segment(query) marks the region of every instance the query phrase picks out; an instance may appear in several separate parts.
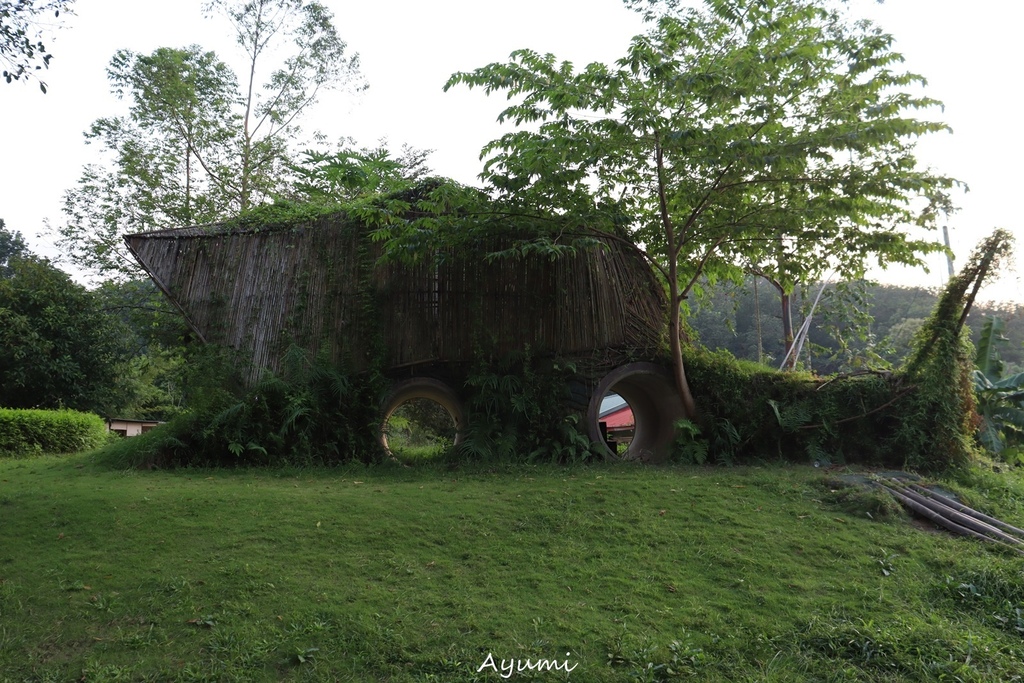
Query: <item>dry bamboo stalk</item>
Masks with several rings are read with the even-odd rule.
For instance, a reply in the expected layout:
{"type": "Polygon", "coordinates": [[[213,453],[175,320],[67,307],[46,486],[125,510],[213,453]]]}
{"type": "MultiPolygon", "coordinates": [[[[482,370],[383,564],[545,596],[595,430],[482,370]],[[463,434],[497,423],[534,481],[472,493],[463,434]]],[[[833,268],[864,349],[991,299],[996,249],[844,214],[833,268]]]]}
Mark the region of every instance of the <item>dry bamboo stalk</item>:
{"type": "Polygon", "coordinates": [[[497,341],[496,353],[520,349],[526,344],[565,355],[600,353],[602,349],[658,347],[663,325],[662,294],[648,267],[635,253],[609,240],[610,250],[597,249],[554,260],[510,259],[488,262],[474,254],[449,254],[440,266],[420,264],[410,267],[376,263],[381,246],[364,243],[360,232],[329,218],[292,230],[229,230],[223,226],[166,231],[129,237],[130,245],[165,291],[182,307],[193,327],[206,339],[250,351],[257,363],[275,370],[285,343],[291,337],[312,348],[324,339],[331,357],[364,358],[367,329],[360,329],[365,303],[360,297],[368,285],[382,298],[380,325],[383,345],[394,353],[388,363],[414,363],[419,358],[470,358],[480,338],[497,341]]]}
{"type": "Polygon", "coordinates": [[[995,539],[958,524],[929,508],[924,506],[884,484],[878,483],[882,488],[887,491],[908,508],[931,520],[940,526],[960,535],[976,538],[980,540],[996,544],[1024,556],[1024,551],[995,539]]]}
{"type": "Polygon", "coordinates": [[[955,510],[939,502],[921,495],[909,490],[904,483],[894,479],[888,480],[900,489],[902,493],[911,499],[960,525],[981,533],[998,539],[1010,544],[1024,546],[1024,542],[994,527],[955,510]]]}
{"type": "Polygon", "coordinates": [[[1005,531],[1024,538],[1024,530],[1018,528],[959,503],[945,496],[943,496],[911,482],[906,483],[920,494],[937,500],[944,505],[964,514],[966,514],[989,524],[1000,528],[1005,531]]]}

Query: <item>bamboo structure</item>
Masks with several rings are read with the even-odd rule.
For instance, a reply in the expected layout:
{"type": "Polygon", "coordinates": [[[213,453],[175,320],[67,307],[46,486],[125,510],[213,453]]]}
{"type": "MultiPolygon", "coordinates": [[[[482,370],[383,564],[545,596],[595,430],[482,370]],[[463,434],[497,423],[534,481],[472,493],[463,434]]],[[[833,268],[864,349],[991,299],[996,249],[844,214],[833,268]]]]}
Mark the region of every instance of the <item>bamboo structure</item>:
{"type": "Polygon", "coordinates": [[[249,228],[218,225],[156,231],[126,236],[128,247],[163,292],[181,310],[194,332],[204,341],[229,346],[251,355],[254,377],[264,368],[277,371],[284,351],[294,343],[314,353],[326,350],[334,360],[346,362],[357,372],[378,361],[386,368],[465,363],[482,352],[495,357],[526,348],[567,357],[590,357],[611,352],[651,358],[661,343],[664,327],[663,291],[640,254],[630,246],[611,239],[598,239],[599,246],[555,259],[525,258],[491,260],[486,257],[504,245],[489,242],[475,249],[425,256],[414,264],[381,262],[381,246],[369,239],[366,228],[339,213],[294,226],[249,228]]]}

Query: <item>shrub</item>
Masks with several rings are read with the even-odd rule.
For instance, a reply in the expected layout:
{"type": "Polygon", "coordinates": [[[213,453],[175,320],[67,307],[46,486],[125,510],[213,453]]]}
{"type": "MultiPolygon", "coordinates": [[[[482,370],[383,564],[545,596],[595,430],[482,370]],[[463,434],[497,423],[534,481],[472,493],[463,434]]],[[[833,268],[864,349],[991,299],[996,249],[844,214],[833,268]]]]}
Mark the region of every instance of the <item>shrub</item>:
{"type": "Polygon", "coordinates": [[[244,365],[228,351],[213,346],[202,349],[193,359],[192,373],[199,383],[192,388],[191,409],[146,434],[108,447],[99,455],[102,460],[119,467],[232,466],[267,465],[332,465],[354,461],[373,462],[384,455],[377,438],[381,384],[375,373],[350,374],[323,357],[313,358],[295,345],[285,353],[280,373],[267,373],[250,388],[244,388],[237,373],[244,365]]]}
{"type": "Polygon", "coordinates": [[[66,410],[11,409],[0,408],[0,455],[21,455],[37,453],[69,453],[97,448],[105,441],[108,433],[104,421],[95,414],[66,410]]]}
{"type": "Polygon", "coordinates": [[[480,358],[470,372],[465,384],[468,395],[466,436],[457,453],[474,460],[581,462],[596,456],[584,431],[579,410],[572,410],[571,382],[577,370],[571,362],[527,351],[510,353],[496,360],[480,358]]]}
{"type": "Polygon", "coordinates": [[[694,462],[693,453],[714,462],[729,464],[742,461],[778,460],[812,462],[823,464],[842,462],[881,465],[903,465],[905,454],[890,447],[894,428],[893,411],[898,410],[907,390],[899,374],[867,372],[821,379],[806,373],[779,371],[747,361],[739,361],[728,352],[693,349],[686,354],[687,370],[700,410],[699,420],[679,443],[677,457],[694,462]]]}

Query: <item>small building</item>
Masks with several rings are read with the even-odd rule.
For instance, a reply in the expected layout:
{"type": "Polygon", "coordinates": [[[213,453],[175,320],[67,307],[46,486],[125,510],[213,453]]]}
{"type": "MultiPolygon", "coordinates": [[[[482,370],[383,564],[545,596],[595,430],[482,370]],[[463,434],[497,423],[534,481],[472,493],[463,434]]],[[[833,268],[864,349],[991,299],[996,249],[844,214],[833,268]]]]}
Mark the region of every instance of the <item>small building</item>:
{"type": "Polygon", "coordinates": [[[635,424],[632,409],[624,399],[616,394],[610,394],[603,399],[598,419],[607,444],[615,450],[622,443],[627,449],[633,438],[635,430],[635,424]]]}
{"type": "Polygon", "coordinates": [[[154,420],[140,420],[120,418],[108,418],[106,420],[108,431],[112,432],[124,437],[133,437],[147,432],[156,426],[164,423],[154,420]]]}

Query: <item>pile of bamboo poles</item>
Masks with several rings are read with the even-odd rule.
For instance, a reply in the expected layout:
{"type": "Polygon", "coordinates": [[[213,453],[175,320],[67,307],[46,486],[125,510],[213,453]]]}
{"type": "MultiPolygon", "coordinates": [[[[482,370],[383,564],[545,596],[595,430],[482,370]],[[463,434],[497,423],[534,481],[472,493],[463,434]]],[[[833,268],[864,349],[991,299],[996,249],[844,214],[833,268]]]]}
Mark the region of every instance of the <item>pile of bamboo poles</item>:
{"type": "Polygon", "coordinates": [[[975,538],[1002,546],[1024,556],[1024,530],[1018,528],[982,513],[912,482],[904,482],[897,479],[876,479],[876,484],[891,494],[908,509],[930,520],[936,524],[956,534],[975,538]]]}

